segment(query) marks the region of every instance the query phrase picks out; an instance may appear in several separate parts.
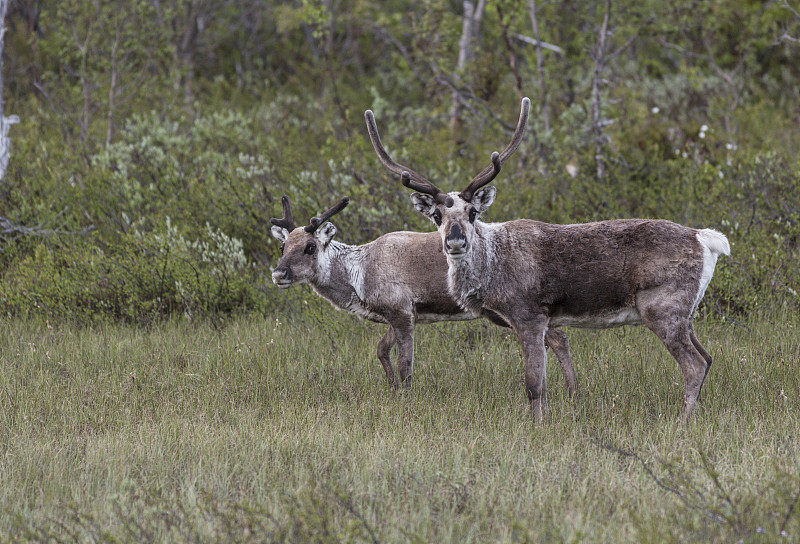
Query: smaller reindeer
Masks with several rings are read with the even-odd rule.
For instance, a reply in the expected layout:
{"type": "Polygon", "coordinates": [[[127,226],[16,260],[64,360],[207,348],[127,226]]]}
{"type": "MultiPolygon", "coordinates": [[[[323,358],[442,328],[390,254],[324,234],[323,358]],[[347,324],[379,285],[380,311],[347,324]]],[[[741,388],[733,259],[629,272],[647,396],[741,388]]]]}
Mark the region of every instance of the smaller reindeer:
{"type": "Polygon", "coordinates": [[[689,420],[713,360],[696,337],[691,320],[712,277],[718,256],[731,253],[727,237],[711,229],[694,229],[663,220],[626,219],[567,225],[559,225],[524,219],[500,223],[484,223],[479,219],[495,200],[496,187],[486,185],[498,175],[502,164],[521,143],[531,102],[524,97],[516,131],[506,149],[491,156],[491,163],[460,192],[446,193],[414,171],[393,161],[382,147],[372,111],[365,112],[368,131],[377,156],[390,171],[401,176],[402,184],[417,191],[410,196],[415,208],[438,226],[448,265],[448,291],[468,312],[490,311],[498,315],[513,328],[523,348],[526,390],[535,420],[544,417],[546,406],[546,373],[544,339],[551,327],[564,326],[599,328],[644,324],[657,335],[682,369],[685,383],[683,421],[689,420]]]}
{"type": "MultiPolygon", "coordinates": [[[[413,366],[415,324],[473,319],[482,315],[496,324],[507,327],[506,322],[490,311],[467,312],[461,309],[447,292],[447,262],[442,251],[441,236],[437,233],[394,232],[382,236],[372,242],[359,246],[347,245],[334,241],[337,227],[326,221],[346,207],[349,201],[347,196],[320,216],[311,218],[309,226],[295,227],[289,197],[282,196],[283,217],[271,219],[273,236],[281,242],[282,256],[272,275],[273,282],[284,290],[296,283],[309,283],[316,293],[338,308],[375,322],[388,324],[389,328],[378,344],[378,357],[393,389],[398,383],[390,358],[391,347],[398,345],[398,371],[401,384],[410,385],[413,366]]],[[[577,383],[571,359],[567,337],[561,330],[549,330],[545,340],[559,360],[571,395],[577,392],[577,383]]]]}

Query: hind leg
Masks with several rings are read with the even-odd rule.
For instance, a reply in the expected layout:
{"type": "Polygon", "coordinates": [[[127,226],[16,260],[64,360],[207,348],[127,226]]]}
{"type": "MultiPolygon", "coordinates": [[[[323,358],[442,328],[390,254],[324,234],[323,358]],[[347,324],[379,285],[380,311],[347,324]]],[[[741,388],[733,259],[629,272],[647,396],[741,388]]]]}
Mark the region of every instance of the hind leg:
{"type": "Polygon", "coordinates": [[[406,388],[410,388],[412,384],[412,379],[414,355],[414,321],[413,317],[403,315],[392,321],[392,326],[398,347],[398,357],[397,366],[400,384],[406,388]]]}
{"type": "Polygon", "coordinates": [[[672,308],[653,305],[639,311],[646,326],[655,333],[678,363],[684,376],[684,399],[681,423],[687,423],[690,419],[695,407],[709,366],[692,341],[691,324],[687,316],[676,315],[672,308]]]}
{"type": "MultiPolygon", "coordinates": [[[[712,356],[706,351],[699,341],[693,329],[693,327],[690,323],[690,338],[694,347],[700,354],[703,357],[707,364],[703,380],[703,384],[704,384],[710,370],[713,360],[712,356]]],[[[698,397],[698,401],[701,401],[702,394],[702,390],[698,397]]]]}
{"type": "Polygon", "coordinates": [[[576,398],[580,396],[575,370],[574,369],[567,335],[561,329],[556,328],[552,329],[548,329],[545,335],[545,345],[553,350],[561,366],[567,384],[570,397],[576,398]]]}
{"type": "Polygon", "coordinates": [[[392,346],[396,343],[394,329],[390,324],[387,331],[378,344],[377,351],[378,357],[385,371],[390,386],[393,390],[397,388],[397,379],[390,358],[392,346]]]}

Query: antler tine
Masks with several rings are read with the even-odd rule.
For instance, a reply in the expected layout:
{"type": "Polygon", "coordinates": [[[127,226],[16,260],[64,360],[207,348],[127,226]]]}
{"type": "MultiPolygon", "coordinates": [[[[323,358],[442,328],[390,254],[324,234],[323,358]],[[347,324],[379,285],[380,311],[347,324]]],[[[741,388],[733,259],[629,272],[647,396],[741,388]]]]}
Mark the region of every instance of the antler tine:
{"type": "Polygon", "coordinates": [[[306,232],[312,233],[321,225],[330,219],[334,215],[343,210],[349,203],[349,197],[343,197],[339,202],[318,217],[312,217],[308,226],[304,227],[306,232]]]}
{"type": "Polygon", "coordinates": [[[445,203],[447,199],[447,194],[442,191],[429,182],[425,184],[413,179],[408,171],[404,170],[401,174],[401,183],[406,187],[422,193],[429,194],[439,203],[445,203]]]}
{"type": "Polygon", "coordinates": [[[289,197],[287,195],[283,195],[282,197],[283,217],[279,219],[275,218],[270,219],[270,222],[274,225],[282,228],[286,228],[290,232],[294,230],[295,226],[292,215],[291,204],[289,197]]]}
{"type": "Polygon", "coordinates": [[[431,195],[438,200],[443,202],[446,197],[445,193],[421,175],[391,159],[381,142],[373,112],[370,110],[365,110],[365,118],[369,136],[374,149],[380,160],[385,167],[392,172],[401,176],[401,181],[403,185],[414,190],[431,195]]]}
{"type": "Polygon", "coordinates": [[[509,156],[515,152],[521,143],[523,138],[524,132],[526,128],[530,109],[530,100],[528,97],[524,97],[521,102],[521,110],[517,126],[510,142],[500,154],[501,163],[506,161],[509,156]]]}
{"type": "Polygon", "coordinates": [[[498,174],[500,170],[500,166],[517,150],[522,141],[529,114],[530,106],[530,98],[524,97],[521,103],[521,110],[517,126],[510,142],[501,153],[494,152],[492,155],[492,164],[480,172],[460,194],[464,200],[470,201],[477,190],[492,181],[498,174]],[[495,155],[497,155],[497,163],[495,160],[495,155]]]}

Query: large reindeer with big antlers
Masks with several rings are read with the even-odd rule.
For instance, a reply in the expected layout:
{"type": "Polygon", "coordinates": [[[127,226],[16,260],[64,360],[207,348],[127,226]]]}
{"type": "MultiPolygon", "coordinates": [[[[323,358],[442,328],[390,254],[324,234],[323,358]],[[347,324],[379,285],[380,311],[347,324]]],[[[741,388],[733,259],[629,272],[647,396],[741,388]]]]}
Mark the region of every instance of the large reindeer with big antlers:
{"type": "Polygon", "coordinates": [[[496,187],[486,185],[497,176],[504,161],[520,146],[527,121],[531,101],[524,97],[517,127],[510,143],[501,153],[493,152],[490,165],[478,174],[463,191],[446,193],[414,171],[391,160],[381,143],[373,113],[367,109],[365,116],[370,139],[381,162],[414,192],[411,197],[414,207],[438,226],[448,265],[448,291],[467,312],[492,311],[512,326],[522,346],[526,390],[535,420],[541,420],[546,414],[546,374],[544,337],[552,327],[565,326],[600,328],[643,324],[656,334],[681,367],[685,382],[682,422],[689,420],[713,360],[693,332],[692,317],[712,277],[719,254],[731,254],[726,236],[711,229],[698,230],[662,220],[626,219],[567,225],[555,225],[527,219],[498,223],[483,223],[479,218],[495,200],[496,187]]]}
{"type": "MultiPolygon", "coordinates": [[[[398,382],[390,358],[391,347],[398,345],[398,371],[401,384],[410,386],[414,355],[414,328],[417,323],[473,319],[482,315],[496,324],[507,327],[507,323],[489,310],[464,311],[447,292],[447,262],[442,252],[442,242],[438,233],[395,232],[387,234],[367,244],[358,246],[347,245],[334,241],[336,227],[327,220],[345,208],[350,200],[346,197],[318,217],[312,217],[308,226],[296,227],[293,219],[290,198],[282,196],[283,218],[271,218],[273,236],[281,242],[282,256],[272,274],[273,283],[284,290],[296,283],[309,283],[315,292],[338,308],[372,321],[388,324],[389,328],[378,344],[378,356],[391,386],[396,389],[398,382]]],[[[549,330],[544,341],[552,348],[560,363],[571,395],[578,390],[566,334],[559,330],[549,330]]]]}

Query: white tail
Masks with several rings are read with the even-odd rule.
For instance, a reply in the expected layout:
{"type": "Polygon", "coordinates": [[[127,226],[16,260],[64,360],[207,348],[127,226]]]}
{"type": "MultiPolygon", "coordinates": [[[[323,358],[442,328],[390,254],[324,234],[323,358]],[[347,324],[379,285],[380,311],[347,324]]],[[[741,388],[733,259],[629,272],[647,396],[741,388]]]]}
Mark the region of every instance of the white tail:
{"type": "Polygon", "coordinates": [[[724,234],[712,229],[703,229],[698,232],[697,237],[702,244],[709,249],[710,252],[716,256],[720,254],[730,255],[730,247],[728,239],[724,234]]]}

